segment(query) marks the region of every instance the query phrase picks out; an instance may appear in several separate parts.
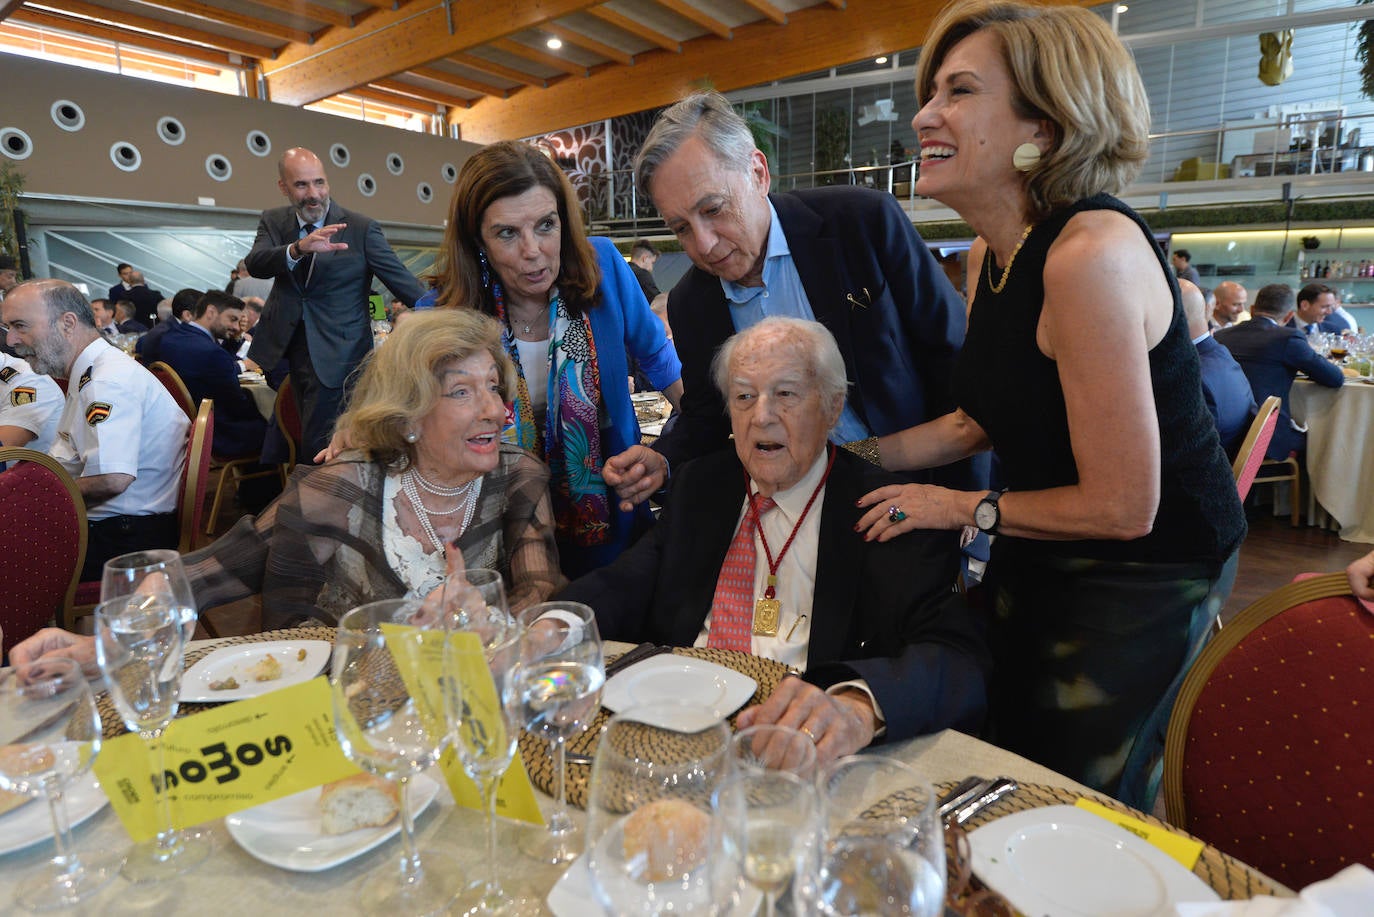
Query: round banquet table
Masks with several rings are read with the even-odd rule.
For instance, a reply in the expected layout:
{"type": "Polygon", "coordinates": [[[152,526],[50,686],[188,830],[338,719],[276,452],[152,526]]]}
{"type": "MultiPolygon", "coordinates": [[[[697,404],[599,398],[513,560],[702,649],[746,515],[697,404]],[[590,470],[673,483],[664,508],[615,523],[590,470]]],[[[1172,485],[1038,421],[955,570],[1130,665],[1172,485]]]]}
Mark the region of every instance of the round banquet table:
{"type": "Polygon", "coordinates": [[[1328,388],[1304,379],[1294,381],[1290,394],[1291,413],[1294,419],[1308,427],[1306,466],[1313,494],[1320,506],[1338,522],[1340,537],[1345,540],[1374,543],[1374,384],[1349,379],[1339,388],[1328,388]]]}

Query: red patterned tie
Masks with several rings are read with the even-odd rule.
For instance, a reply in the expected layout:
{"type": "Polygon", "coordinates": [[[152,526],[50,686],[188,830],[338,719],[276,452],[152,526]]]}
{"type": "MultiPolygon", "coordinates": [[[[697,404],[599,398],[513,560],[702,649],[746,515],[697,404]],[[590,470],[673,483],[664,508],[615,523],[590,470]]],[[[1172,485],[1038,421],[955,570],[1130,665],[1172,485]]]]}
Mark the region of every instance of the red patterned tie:
{"type": "Polygon", "coordinates": [[[752,502],[729,547],[720,572],[713,600],[707,646],[749,653],[752,648],[755,561],[756,555],[754,532],[758,517],[776,506],[772,498],[762,498],[752,502]]]}

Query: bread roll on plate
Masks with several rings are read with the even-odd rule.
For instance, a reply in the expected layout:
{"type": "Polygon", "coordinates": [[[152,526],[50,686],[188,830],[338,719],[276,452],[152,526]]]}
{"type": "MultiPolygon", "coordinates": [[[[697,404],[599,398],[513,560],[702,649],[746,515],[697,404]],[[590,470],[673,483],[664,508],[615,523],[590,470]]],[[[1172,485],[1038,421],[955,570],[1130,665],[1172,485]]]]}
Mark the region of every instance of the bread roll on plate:
{"type": "Polygon", "coordinates": [[[398,815],[400,801],[399,786],[393,782],[370,774],[362,773],[325,785],[322,789],[319,801],[322,829],[327,834],[342,834],[358,829],[385,825],[398,815]]]}
{"type": "Polygon", "coordinates": [[[623,826],[623,851],[626,862],[634,864],[636,877],[647,882],[663,881],[692,871],[704,862],[709,841],[710,817],[704,812],[686,801],[675,799],[661,799],[639,808],[626,819],[623,826]]]}

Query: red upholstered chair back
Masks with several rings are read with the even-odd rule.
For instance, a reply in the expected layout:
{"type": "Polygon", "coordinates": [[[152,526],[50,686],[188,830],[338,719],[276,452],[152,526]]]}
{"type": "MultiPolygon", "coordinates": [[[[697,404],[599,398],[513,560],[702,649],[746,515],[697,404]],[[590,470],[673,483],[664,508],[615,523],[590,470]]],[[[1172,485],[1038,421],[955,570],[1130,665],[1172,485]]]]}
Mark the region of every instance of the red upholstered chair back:
{"type": "Polygon", "coordinates": [[[45,454],[22,448],[0,448],[0,463],[8,463],[8,469],[0,474],[0,552],[8,572],[0,578],[0,625],[3,629],[5,651],[50,622],[65,623],[64,610],[70,606],[86,551],[87,529],[84,503],[74,482],[60,465],[45,454]]]}
{"type": "Polygon", "coordinates": [[[1277,396],[1270,396],[1261,405],[1233,462],[1233,472],[1240,499],[1244,501],[1265,459],[1265,455],[1280,416],[1281,399],[1277,396]]]}
{"type": "Polygon", "coordinates": [[[1345,574],[1330,574],[1287,585],[1245,609],[1206,647],[1181,687],[1166,737],[1164,785],[1169,821],[1295,889],[1329,877],[1353,862],[1374,867],[1374,616],[1362,609],[1351,594],[1345,574]]]}
{"type": "Polygon", "coordinates": [[[186,414],[189,419],[195,421],[197,407],[181,377],[171,366],[162,361],[156,361],[147,368],[163,385],[186,414]]]}
{"type": "Polygon", "coordinates": [[[202,400],[191,427],[186,460],[183,470],[178,502],[178,516],[180,532],[179,551],[184,554],[194,549],[197,535],[201,529],[204,519],[204,507],[208,484],[211,461],[214,426],[213,399],[206,398],[202,400]]]}
{"type": "Polygon", "coordinates": [[[303,438],[300,412],[289,375],[281,382],[275,403],[275,414],[278,425],[288,444],[289,456],[288,465],[293,467],[299,458],[298,453],[303,438]]]}

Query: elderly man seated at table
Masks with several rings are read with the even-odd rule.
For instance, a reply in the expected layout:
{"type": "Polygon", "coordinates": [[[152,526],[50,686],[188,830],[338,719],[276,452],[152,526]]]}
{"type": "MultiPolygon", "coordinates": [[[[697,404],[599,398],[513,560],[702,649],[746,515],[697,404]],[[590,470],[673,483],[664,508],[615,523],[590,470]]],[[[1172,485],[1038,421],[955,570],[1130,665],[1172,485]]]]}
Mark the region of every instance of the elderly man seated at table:
{"type": "Polygon", "coordinates": [[[1257,409],[1249,381],[1230,351],[1215,341],[1209,328],[1205,296],[1197,286],[1187,280],[1178,279],[1182,303],[1190,334],[1198,355],[1202,390],[1207,407],[1213,418],[1223,448],[1229,459],[1234,459],[1257,409]]]}
{"type": "Polygon", "coordinates": [[[900,739],[949,727],[977,731],[985,709],[985,651],[972,614],[954,589],[959,551],[954,533],[921,533],[884,543],[866,542],[855,533],[856,498],[892,478],[856,456],[827,445],[827,434],[840,414],[846,387],[842,357],[831,333],[820,323],[773,316],[728,339],[716,357],[714,378],[728,406],[736,450],[711,454],[675,470],[671,506],[654,529],[613,564],[576,580],[560,595],[594,607],[602,634],[609,639],[718,647],[768,656],[805,672],[804,678],[786,678],[764,703],[740,713],[740,727],[776,721],[811,734],[824,761],[853,752],[880,738],[900,739]]]}

